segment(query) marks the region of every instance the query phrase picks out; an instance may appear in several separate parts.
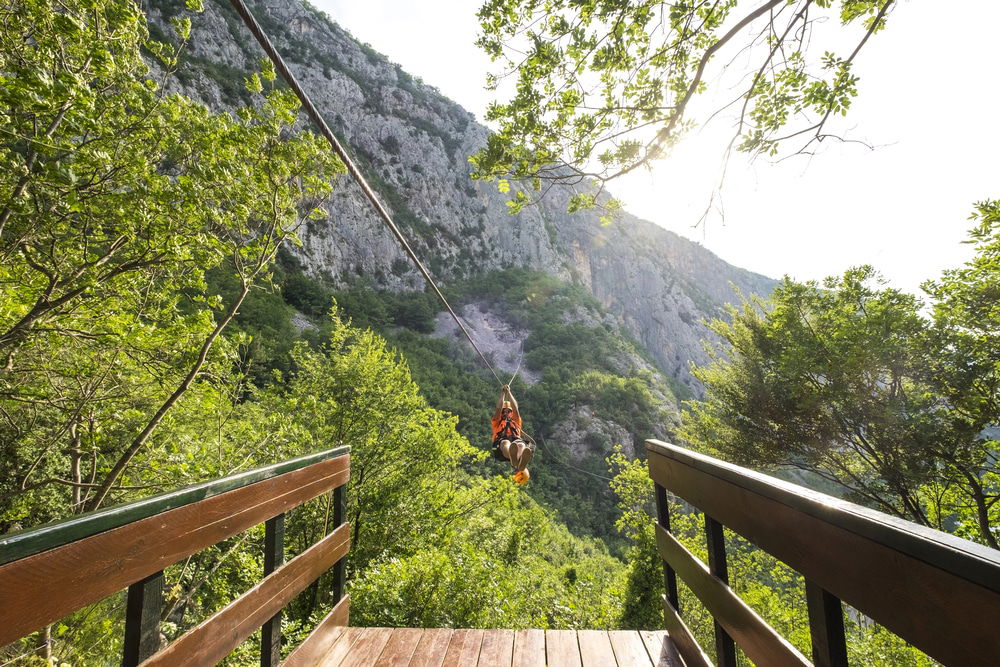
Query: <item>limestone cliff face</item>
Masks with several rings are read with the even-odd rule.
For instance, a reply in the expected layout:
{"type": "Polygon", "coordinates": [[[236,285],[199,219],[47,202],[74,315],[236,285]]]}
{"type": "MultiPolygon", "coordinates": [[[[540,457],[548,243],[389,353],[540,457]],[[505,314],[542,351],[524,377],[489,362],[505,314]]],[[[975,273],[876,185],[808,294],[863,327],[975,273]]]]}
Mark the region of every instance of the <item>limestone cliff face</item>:
{"type": "MultiPolygon", "coordinates": [[[[429,268],[443,282],[506,267],[532,267],[582,284],[645,345],[662,370],[698,393],[697,382],[688,374],[688,364],[706,359],[699,340],[709,335],[701,320],[721,314],[721,305],[735,298],[730,283],[746,293],[768,293],[775,281],[729,265],[695,243],[627,214],[609,226],[602,226],[595,213],[566,214],[569,189],[551,191],[542,203],[511,217],[494,185],[470,181],[468,159],[484,142],[488,132],[472,115],[349,35],[346,31],[297,0],[264,0],[250,5],[333,129],[356,158],[429,268]]],[[[344,177],[328,205],[329,219],[309,224],[301,233],[303,245],[297,252],[309,272],[336,284],[362,276],[377,285],[399,290],[423,288],[422,282],[353,183],[344,177]]],[[[243,74],[255,69],[262,54],[224,1],[208,0],[205,13],[195,21],[189,60],[180,77],[182,91],[219,108],[238,102],[243,74]]],[[[151,22],[163,32],[176,3],[146,1],[151,22]]]]}

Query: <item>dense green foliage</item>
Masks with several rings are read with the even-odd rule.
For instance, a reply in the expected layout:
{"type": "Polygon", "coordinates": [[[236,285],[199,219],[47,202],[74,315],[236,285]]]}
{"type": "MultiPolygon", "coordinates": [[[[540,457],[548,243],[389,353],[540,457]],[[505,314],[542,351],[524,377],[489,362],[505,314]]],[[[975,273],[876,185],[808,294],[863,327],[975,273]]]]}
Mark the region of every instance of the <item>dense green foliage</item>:
{"type": "MultiPolygon", "coordinates": [[[[478,303],[523,330],[523,374],[512,383],[539,449],[528,488],[514,487],[508,466],[485,459],[497,387],[463,341],[431,337],[439,309],[431,294],[376,291],[361,283],[336,289],[308,276],[283,249],[304,219],[323,219],[316,206],[341,168],[313,135],[296,131],[296,104],[268,69],[248,77],[229,101],[249,102],[231,113],[215,113],[152,82],[139,50],[161,62],[158,76],[173,77],[191,27],[178,2],[171,6],[173,35],[157,30],[149,41],[139,9],[125,0],[62,3],[58,10],[35,0],[19,0],[0,27],[0,153],[8,167],[0,177],[0,499],[0,529],[4,532],[345,443],[353,448],[347,512],[353,536],[348,566],[355,624],[562,628],[659,628],[662,579],[650,514],[650,481],[642,464],[625,455],[635,440],[671,433],[676,398],[651,363],[583,289],[537,272],[511,270],[478,276],[450,287],[455,305],[478,303]],[[572,451],[558,440],[572,429],[588,434],[582,450],[572,451]]],[[[710,392],[684,430],[691,438],[733,443],[732,455],[755,464],[792,463],[834,480],[872,503],[989,542],[998,509],[996,443],[983,427],[997,424],[997,293],[999,205],[990,201],[979,206],[978,259],[926,286],[933,302],[927,319],[914,298],[870,287],[867,271],[854,271],[824,288],[784,284],[773,307],[733,311],[733,322],[716,328],[733,346],[730,357],[701,372],[710,392]],[[781,430],[784,410],[792,411],[798,449],[782,449],[766,430],[781,430]]],[[[252,587],[262,577],[262,528],[257,526],[167,568],[161,632],[171,640],[252,587]]],[[[123,597],[120,593],[69,616],[33,637],[0,649],[0,659],[27,664],[110,664],[119,661],[123,597]]],[[[733,535],[727,542],[735,589],[803,651],[808,646],[801,578],[733,535]]],[[[885,631],[851,621],[851,658],[862,664],[922,664],[922,659],[885,631]]],[[[332,497],[327,493],[288,514],[285,555],[300,553],[332,530],[332,497]]],[[[331,606],[329,572],[295,599],[285,615],[286,652],[331,606]]],[[[673,527],[688,547],[704,559],[699,516],[677,505],[673,527]]],[[[685,616],[704,646],[710,647],[711,619],[685,590],[685,616]]],[[[226,661],[243,666],[257,661],[252,640],[226,661]]],[[[853,3],[859,14],[871,14],[875,3],[853,3]]]]}
{"type": "Polygon", "coordinates": [[[694,372],[707,388],[706,400],[690,403],[681,434],[691,443],[735,461],[753,465],[781,465],[801,468],[839,485],[855,500],[897,516],[954,532],[997,548],[1000,522],[1000,450],[992,428],[1000,422],[1000,396],[998,392],[997,336],[996,225],[995,204],[980,206],[981,223],[974,232],[980,255],[964,269],[946,272],[941,281],[929,284],[932,318],[922,315],[923,304],[916,297],[872,284],[877,278],[869,267],[850,270],[841,278],[828,278],[823,287],[784,280],[768,303],[754,302],[731,310],[731,322],[714,321],[713,328],[727,344],[712,364],[694,372]]]}
{"type": "MultiPolygon", "coordinates": [[[[474,158],[475,178],[500,181],[500,191],[511,192],[507,178],[531,181],[534,191],[542,190],[542,182],[574,185],[593,180],[602,187],[579,190],[570,200],[570,210],[600,204],[613,210],[617,203],[598,200],[604,183],[666,156],[684,132],[713,115],[712,109],[698,108],[695,96],[710,91],[711,104],[736,109],[734,145],[752,154],[775,154],[781,142],[792,141],[799,152],[834,134],[825,126],[832,116],[845,114],[858,90],[852,63],[871,35],[883,28],[894,0],[771,0],[759,3],[608,0],[581,3],[568,0],[486,0],[479,11],[481,34],[477,43],[500,67],[488,77],[488,88],[507,92],[507,83],[513,79],[509,100],[492,103],[486,117],[500,126],[474,158]],[[854,45],[848,55],[818,54],[812,40],[840,28],[838,38],[854,45]]],[[[531,199],[525,190],[513,189],[509,206],[515,212],[531,199]]]]}
{"type": "MultiPolygon", "coordinates": [[[[254,285],[266,274],[277,250],[323,194],[338,166],[312,134],[291,134],[297,102],[284,92],[263,95],[260,76],[249,82],[256,102],[232,115],[214,113],[180,96],[163,94],[138,54],[146,36],[142,14],[129,2],[70,3],[55,13],[48,3],[20,2],[0,30],[2,153],[6,167],[0,175],[0,283],[4,284],[0,309],[0,411],[2,525],[42,519],[103,504],[121,487],[157,484],[138,472],[159,459],[172,418],[221,391],[213,381],[199,382],[205,375],[225,374],[228,365],[219,336],[254,285]],[[212,270],[228,273],[228,301],[206,292],[205,274],[212,270]]],[[[168,44],[145,42],[169,68],[176,64],[178,49],[168,44]]],[[[177,19],[174,27],[182,40],[190,29],[186,19],[177,19]]]]}
{"type": "Polygon", "coordinates": [[[610,556],[601,541],[579,539],[506,479],[483,481],[454,498],[451,517],[462,519],[442,522],[428,539],[426,547],[408,557],[383,561],[351,585],[358,602],[352,608],[353,618],[363,625],[416,627],[549,628],[618,628],[622,563],[610,556]]]}

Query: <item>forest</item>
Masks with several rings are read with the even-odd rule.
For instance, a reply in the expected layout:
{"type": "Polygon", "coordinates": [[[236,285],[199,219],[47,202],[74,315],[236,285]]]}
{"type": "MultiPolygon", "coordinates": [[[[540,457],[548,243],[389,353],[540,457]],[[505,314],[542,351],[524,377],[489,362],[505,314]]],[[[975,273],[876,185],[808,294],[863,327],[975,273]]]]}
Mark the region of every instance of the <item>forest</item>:
{"type": "MultiPolygon", "coordinates": [[[[463,342],[431,335],[442,307],[430,291],[391,291],[360,275],[334,282],[308,272],[296,254],[304,226],[337,219],[328,195],[346,175],[344,165],[304,121],[299,102],[266,59],[243,81],[232,110],[217,110],[174,91],[201,1],[188,0],[166,33],[129,0],[15,0],[0,27],[0,374],[0,536],[138,498],[344,444],[352,446],[347,512],[353,539],[347,565],[352,624],[362,626],[579,629],[661,629],[663,575],[655,545],[653,493],[640,443],[652,436],[810,486],[906,520],[1000,549],[1000,201],[975,202],[969,235],[975,259],[927,280],[922,298],[888,287],[873,266],[852,267],[820,284],[784,279],[770,295],[747,295],[710,324],[712,361],[691,371],[705,389],[699,397],[657,371],[649,354],[584,287],[534,269],[494,267],[449,283],[444,292],[453,305],[485,304],[525,331],[520,365],[539,379],[511,382],[540,448],[528,488],[512,483],[509,466],[488,458],[489,426],[499,387],[463,342]],[[626,426],[622,442],[595,436],[582,457],[557,442],[558,419],[582,405],[592,418],[626,426]]],[[[473,160],[477,179],[528,182],[510,193],[516,214],[550,176],[562,182],[585,164],[582,151],[556,171],[547,169],[563,151],[552,138],[569,136],[596,155],[612,120],[571,117],[577,98],[533,99],[522,89],[512,104],[494,109],[503,128],[473,160]],[[566,106],[551,116],[524,113],[529,103],[566,106]]],[[[161,635],[166,643],[220,609],[262,578],[262,525],[167,568],[161,635]]],[[[102,600],[0,651],[3,665],[110,664],[120,661],[124,593],[102,600]]],[[[811,652],[802,576],[734,534],[728,534],[729,569],[734,589],[801,652],[811,652]]],[[[758,86],[745,151],[776,151],[785,106],[811,107],[822,115],[850,105],[850,60],[831,60],[825,89],[784,74],[758,86]]],[[[851,664],[931,665],[932,660],[860,614],[846,614],[851,664]]],[[[330,573],[297,597],[283,619],[286,654],[329,610],[330,573]]],[[[634,15],[615,47],[592,62],[613,89],[652,48],[634,15]]],[[[323,495],[291,513],[285,530],[289,558],[331,531],[330,497],[323,495]]],[[[613,123],[664,122],[663,145],[685,124],[643,76],[624,92],[647,107],[618,113],[613,123]]],[[[481,11],[483,47],[498,56],[535,4],[488,2],[481,11]]],[[[527,78],[563,77],[592,39],[553,20],[547,28],[581,40],[560,54],[540,50],[520,74],[527,78]]],[[[659,146],[630,143],[600,157],[603,180],[658,155],[659,146]]],[[[675,500],[673,530],[692,553],[706,559],[700,514],[675,500]]],[[[700,85],[698,59],[669,52],[678,73],[666,87],[684,103],[700,85]]],[[[712,656],[712,619],[690,591],[681,589],[686,623],[712,656]]],[[[844,2],[845,19],[880,30],[890,2],[844,2]]],[[[227,658],[225,665],[257,664],[257,635],[227,658]]],[[[726,17],[703,16],[701,50],[726,17]]],[[[571,202],[571,207],[618,206],[592,193],[571,202]]],[[[671,21],[691,20],[677,2],[671,21]]]]}

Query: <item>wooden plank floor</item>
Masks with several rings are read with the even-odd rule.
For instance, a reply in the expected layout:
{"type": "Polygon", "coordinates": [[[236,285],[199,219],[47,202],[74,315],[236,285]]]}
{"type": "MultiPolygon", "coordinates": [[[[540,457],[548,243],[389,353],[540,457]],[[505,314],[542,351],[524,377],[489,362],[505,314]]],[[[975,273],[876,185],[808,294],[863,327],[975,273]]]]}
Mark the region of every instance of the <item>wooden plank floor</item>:
{"type": "Polygon", "coordinates": [[[524,630],[469,630],[348,627],[344,629],[329,651],[317,663],[317,667],[368,666],[417,667],[470,667],[478,665],[485,667],[593,667],[626,666],[685,667],[666,631],[524,630]]]}

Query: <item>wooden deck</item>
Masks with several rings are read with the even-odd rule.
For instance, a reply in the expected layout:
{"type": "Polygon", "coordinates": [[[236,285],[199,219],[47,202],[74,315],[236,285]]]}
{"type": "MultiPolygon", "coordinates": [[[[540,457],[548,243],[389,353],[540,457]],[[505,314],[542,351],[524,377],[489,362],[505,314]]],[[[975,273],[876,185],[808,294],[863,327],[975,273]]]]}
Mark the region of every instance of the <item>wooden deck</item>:
{"type": "Polygon", "coordinates": [[[347,627],[342,629],[335,642],[316,664],[321,667],[370,666],[452,667],[493,666],[516,667],[607,667],[616,665],[629,666],[684,667],[673,643],[665,631],[527,630],[473,630],[347,627]]]}

